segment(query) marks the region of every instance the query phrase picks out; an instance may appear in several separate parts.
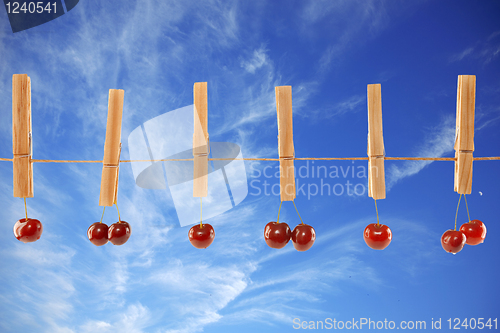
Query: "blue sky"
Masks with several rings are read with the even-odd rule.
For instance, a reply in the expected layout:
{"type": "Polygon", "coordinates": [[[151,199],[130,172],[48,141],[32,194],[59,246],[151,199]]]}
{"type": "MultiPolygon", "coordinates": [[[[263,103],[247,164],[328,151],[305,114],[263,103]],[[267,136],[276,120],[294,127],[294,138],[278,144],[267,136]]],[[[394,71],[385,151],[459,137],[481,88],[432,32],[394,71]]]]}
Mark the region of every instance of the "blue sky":
{"type": "MultiPolygon", "coordinates": [[[[99,160],[103,155],[109,89],[125,89],[122,134],[122,159],[129,159],[127,136],[136,128],[156,116],[193,104],[193,82],[208,81],[209,134],[212,141],[238,143],[244,157],[277,158],[275,86],[292,85],[295,157],[366,157],[367,114],[366,84],[381,83],[386,156],[453,156],[457,75],[470,74],[477,76],[475,156],[500,156],[500,3],[493,1],[133,1],[81,1],[72,11],[46,24],[13,34],[5,12],[0,14],[0,113],[0,157],[12,158],[12,74],[26,73],[31,77],[34,155],[36,159],[99,160]]],[[[317,241],[309,251],[299,254],[290,243],[282,250],[269,249],[263,239],[263,227],[278,216],[279,196],[264,193],[264,180],[273,185],[280,180],[263,176],[264,167],[277,168],[277,162],[245,162],[246,175],[261,191],[249,186],[247,197],[236,207],[206,221],[214,226],[217,238],[207,250],[196,250],[187,239],[188,226],[181,228],[170,190],[146,190],[136,186],[131,165],[121,164],[118,201],[122,219],[132,224],[132,236],[125,245],[96,247],[86,239],[86,229],[101,218],[102,208],[98,206],[102,164],[35,163],[34,170],[34,198],[28,200],[29,215],[42,221],[45,229],[40,240],[27,245],[16,240],[11,231],[15,222],[24,216],[23,200],[12,196],[12,162],[0,162],[2,186],[0,193],[0,332],[294,332],[294,321],[352,320],[425,321],[429,330],[432,321],[441,318],[443,331],[448,328],[447,318],[498,318],[500,287],[498,227],[500,189],[499,161],[474,162],[472,194],[467,197],[472,219],[481,219],[489,229],[485,242],[450,256],[440,246],[441,233],[453,227],[458,194],[453,191],[453,162],[386,161],[388,197],[378,202],[381,222],[393,229],[393,241],[385,251],[370,250],[361,237],[365,226],[376,221],[373,200],[365,195],[311,194],[321,182],[341,186],[349,182],[366,188],[367,178],[349,175],[336,177],[299,177],[297,183],[304,186],[295,201],[303,219],[316,229],[317,241]]],[[[295,162],[296,167],[367,168],[367,162],[295,162]]],[[[300,222],[290,202],[284,203],[279,219],[293,227],[300,222]]],[[[107,209],[103,222],[111,224],[117,221],[116,209],[107,209]]],[[[457,224],[467,222],[466,206],[461,205],[457,224]]]]}

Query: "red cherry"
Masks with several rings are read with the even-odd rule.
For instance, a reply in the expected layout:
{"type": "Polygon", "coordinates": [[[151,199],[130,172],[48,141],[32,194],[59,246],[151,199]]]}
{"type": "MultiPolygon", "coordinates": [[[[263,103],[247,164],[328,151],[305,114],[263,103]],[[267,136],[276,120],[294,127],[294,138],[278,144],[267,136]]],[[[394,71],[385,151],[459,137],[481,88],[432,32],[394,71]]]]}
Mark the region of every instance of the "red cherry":
{"type": "Polygon", "coordinates": [[[209,224],[202,224],[201,227],[199,223],[191,227],[188,233],[189,240],[195,248],[202,249],[206,248],[211,245],[213,241],[215,236],[215,232],[213,227],[209,224]]]}
{"type": "Polygon", "coordinates": [[[301,251],[306,251],[311,248],[315,241],[316,236],[314,228],[311,226],[303,223],[296,226],[292,232],[291,238],[294,246],[296,250],[301,251]]]}
{"type": "Polygon", "coordinates": [[[101,246],[107,243],[108,241],[108,226],[105,224],[100,222],[96,222],[91,225],[88,229],[87,234],[89,239],[93,244],[97,246],[101,246]]]}
{"type": "Polygon", "coordinates": [[[291,231],[289,227],[286,223],[270,222],[266,225],[264,232],[264,237],[266,242],[269,247],[277,249],[283,248],[289,241],[291,237],[291,231]]]}
{"type": "Polygon", "coordinates": [[[13,231],[16,238],[24,243],[33,242],[40,239],[41,235],[43,231],[43,227],[40,221],[36,219],[28,218],[26,221],[26,218],[22,218],[15,223],[13,231]]]}
{"type": "Polygon", "coordinates": [[[477,245],[483,242],[486,236],[487,231],[485,225],[479,220],[473,220],[464,224],[460,227],[460,231],[464,233],[466,237],[466,244],[471,245],[477,245]]]}
{"type": "Polygon", "coordinates": [[[377,250],[382,250],[386,248],[390,243],[392,239],[392,233],[391,229],[387,226],[382,224],[372,223],[367,226],[364,231],[363,236],[366,243],[370,248],[377,250]]]}
{"type": "Polygon", "coordinates": [[[124,221],[120,221],[111,225],[108,230],[108,238],[110,242],[114,245],[122,245],[127,242],[131,234],[131,229],[130,224],[124,221]]]}
{"type": "Polygon", "coordinates": [[[466,236],[462,231],[458,231],[450,229],[443,233],[441,238],[441,242],[443,249],[447,252],[455,254],[462,250],[466,242],[466,236]]]}

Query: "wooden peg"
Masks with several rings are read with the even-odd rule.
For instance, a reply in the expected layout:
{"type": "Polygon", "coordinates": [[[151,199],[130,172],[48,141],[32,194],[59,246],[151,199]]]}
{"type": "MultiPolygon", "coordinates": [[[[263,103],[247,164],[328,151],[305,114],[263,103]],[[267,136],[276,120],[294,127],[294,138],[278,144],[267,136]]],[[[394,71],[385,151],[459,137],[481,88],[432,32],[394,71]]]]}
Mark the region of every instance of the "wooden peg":
{"type": "Polygon", "coordinates": [[[194,94],[194,123],[193,146],[194,173],[193,174],[193,197],[206,197],[208,194],[208,162],[209,146],[208,123],[207,83],[208,82],[198,82],[194,84],[193,92],[194,94]]]}
{"type": "Polygon", "coordinates": [[[385,152],[383,140],[382,112],[381,91],[381,84],[369,84],[367,88],[368,120],[368,147],[367,151],[369,160],[368,165],[369,170],[368,195],[376,200],[379,199],[385,199],[386,195],[385,184],[385,177],[384,164],[385,152]]]}
{"type": "Polygon", "coordinates": [[[472,186],[472,173],[474,142],[474,125],[475,103],[476,77],[473,75],[458,75],[457,94],[456,130],[456,139],[454,148],[456,160],[455,165],[454,190],[460,194],[470,194],[472,186]]]}
{"type": "Polygon", "coordinates": [[[31,81],[27,74],[13,74],[12,106],[13,114],[12,120],[13,124],[13,193],[14,197],[20,197],[25,198],[34,196],[33,191],[32,137],[31,106],[31,81]]]}
{"type": "Polygon", "coordinates": [[[278,144],[280,164],[280,187],[281,201],[293,201],[296,196],[295,182],[294,163],[293,127],[292,116],[292,86],[275,86],[278,126],[278,144]]]}
{"type": "Polygon", "coordinates": [[[111,206],[116,202],[117,196],[120,154],[121,152],[121,130],[124,95],[124,90],[116,89],[109,89],[108,111],[106,133],[101,184],[99,206],[111,206]]]}

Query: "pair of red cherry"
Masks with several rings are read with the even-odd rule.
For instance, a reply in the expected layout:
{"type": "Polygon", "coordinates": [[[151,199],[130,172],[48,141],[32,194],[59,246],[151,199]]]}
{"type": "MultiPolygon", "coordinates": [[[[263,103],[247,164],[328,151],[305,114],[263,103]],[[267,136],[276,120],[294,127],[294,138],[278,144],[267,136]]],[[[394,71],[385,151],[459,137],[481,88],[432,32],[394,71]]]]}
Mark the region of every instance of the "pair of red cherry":
{"type": "Polygon", "coordinates": [[[188,235],[191,244],[196,248],[200,249],[204,249],[211,245],[215,237],[215,232],[213,227],[209,224],[205,224],[199,223],[201,224],[197,224],[190,228],[188,235]]]}
{"type": "Polygon", "coordinates": [[[99,222],[94,223],[88,228],[87,235],[89,239],[93,244],[97,246],[101,246],[105,244],[109,241],[114,245],[122,245],[127,242],[130,237],[131,233],[131,229],[130,224],[124,221],[120,221],[113,224],[108,228],[106,224],[99,222]]]}
{"type": "Polygon", "coordinates": [[[286,223],[273,222],[269,222],[264,229],[264,237],[266,242],[269,247],[279,249],[283,248],[291,239],[296,250],[301,251],[306,251],[311,248],[315,241],[316,236],[314,228],[311,226],[303,223],[298,225],[291,231],[289,227],[286,223]]]}
{"type": "Polygon", "coordinates": [[[474,220],[463,224],[458,231],[453,229],[448,230],[443,234],[441,238],[441,242],[443,249],[447,252],[455,254],[461,251],[466,244],[471,245],[477,245],[483,243],[486,236],[487,231],[485,225],[479,220],[474,220]]]}
{"type": "Polygon", "coordinates": [[[364,231],[363,236],[365,243],[371,248],[377,250],[382,250],[386,248],[390,243],[392,239],[392,231],[388,226],[381,224],[376,223],[372,223],[367,226],[364,231]]]}
{"type": "Polygon", "coordinates": [[[24,243],[34,242],[40,238],[43,231],[43,227],[41,222],[39,220],[30,218],[22,218],[15,223],[13,231],[16,238],[24,243]]]}

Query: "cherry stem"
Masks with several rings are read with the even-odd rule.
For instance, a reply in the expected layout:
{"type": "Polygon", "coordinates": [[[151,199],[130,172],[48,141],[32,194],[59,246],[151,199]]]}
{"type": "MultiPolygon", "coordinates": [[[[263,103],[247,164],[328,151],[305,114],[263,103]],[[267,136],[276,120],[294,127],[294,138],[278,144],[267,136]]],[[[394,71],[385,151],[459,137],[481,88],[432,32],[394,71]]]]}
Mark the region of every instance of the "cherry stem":
{"type": "Polygon", "coordinates": [[[104,206],[103,211],[101,218],[100,223],[102,223],[103,218],[106,206],[104,206]]]}
{"type": "Polygon", "coordinates": [[[28,215],[27,211],[26,198],[24,197],[25,212],[26,216],[26,223],[28,220],[28,215]]]}
{"type": "Polygon", "coordinates": [[[455,226],[454,230],[456,231],[456,227],[458,212],[461,198],[462,194],[460,194],[458,203],[456,213],[455,222],[455,226]]]}
{"type": "Polygon", "coordinates": [[[378,227],[380,226],[379,221],[379,217],[377,205],[376,200],[375,198],[374,201],[376,210],[377,220],[377,227],[378,227]]]}
{"type": "Polygon", "coordinates": [[[297,208],[294,202],[294,200],[292,200],[292,202],[296,210],[300,220],[301,220],[302,225],[304,225],[304,224],[299,213],[297,208]]]}
{"type": "Polygon", "coordinates": [[[202,197],[200,197],[200,228],[203,228],[202,219],[202,197]]]}
{"type": "Polygon", "coordinates": [[[281,207],[283,201],[280,201],[280,204],[278,213],[277,224],[279,224],[279,218],[281,207]]]}
{"type": "Polygon", "coordinates": [[[466,205],[467,212],[468,216],[469,223],[471,222],[469,213],[468,206],[466,198],[466,196],[464,193],[464,198],[466,205]]]}
{"type": "Polygon", "coordinates": [[[120,213],[118,207],[118,206],[116,201],[115,200],[115,205],[117,209],[119,220],[120,223],[121,221],[120,213]]]}

